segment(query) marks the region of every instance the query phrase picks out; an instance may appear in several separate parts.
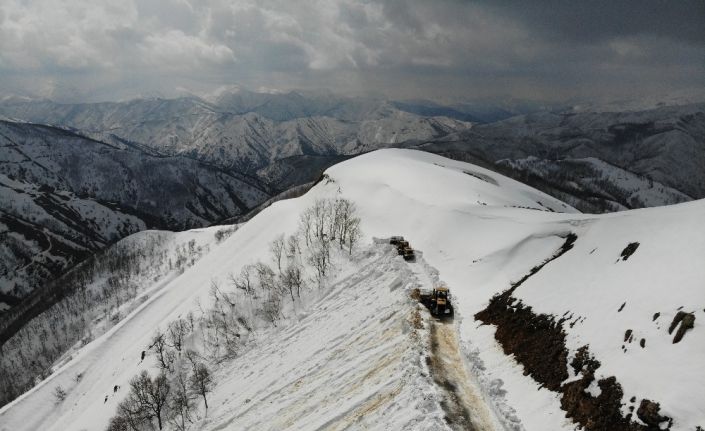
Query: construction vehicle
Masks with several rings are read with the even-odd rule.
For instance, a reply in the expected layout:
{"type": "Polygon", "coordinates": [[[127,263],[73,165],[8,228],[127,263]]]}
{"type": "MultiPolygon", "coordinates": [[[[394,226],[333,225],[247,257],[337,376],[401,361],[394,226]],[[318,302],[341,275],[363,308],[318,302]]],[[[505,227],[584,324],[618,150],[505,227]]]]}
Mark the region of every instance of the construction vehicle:
{"type": "Polygon", "coordinates": [[[408,241],[404,240],[404,236],[392,236],[389,240],[389,244],[396,246],[398,254],[408,261],[415,261],[415,253],[413,249],[410,245],[408,241]]]}
{"type": "Polygon", "coordinates": [[[402,236],[392,236],[389,241],[389,244],[397,246],[401,241],[404,241],[404,237],[402,236]]]}
{"type": "Polygon", "coordinates": [[[403,255],[403,250],[411,247],[408,241],[402,240],[395,244],[399,255],[403,255]]]}
{"type": "Polygon", "coordinates": [[[397,247],[398,254],[402,256],[406,261],[411,261],[415,260],[415,254],[413,249],[410,245],[408,241],[403,240],[398,242],[397,247]]]}
{"type": "Polygon", "coordinates": [[[418,297],[420,302],[429,309],[432,315],[440,318],[447,317],[453,317],[454,312],[452,303],[451,302],[451,296],[448,287],[441,286],[433,288],[431,291],[419,291],[418,297]]]}
{"type": "Polygon", "coordinates": [[[409,246],[402,248],[401,253],[402,257],[407,261],[414,261],[415,259],[415,253],[413,249],[409,246]]]}

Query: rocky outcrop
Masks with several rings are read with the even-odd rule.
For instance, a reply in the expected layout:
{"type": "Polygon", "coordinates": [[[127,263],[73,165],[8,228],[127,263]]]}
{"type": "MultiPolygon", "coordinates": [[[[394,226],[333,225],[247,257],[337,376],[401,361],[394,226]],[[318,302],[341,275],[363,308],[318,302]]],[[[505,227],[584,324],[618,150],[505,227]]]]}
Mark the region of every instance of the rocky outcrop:
{"type": "MultiPolygon", "coordinates": [[[[610,376],[596,380],[596,370],[602,365],[589,351],[589,346],[583,346],[575,352],[573,359],[568,363],[570,353],[566,346],[566,334],[562,326],[567,318],[557,318],[551,315],[535,313],[530,307],[511,295],[521,284],[551,261],[558,258],[571,249],[577,237],[571,235],[553,257],[534,268],[523,278],[506,291],[493,297],[486,308],[475,315],[475,319],[495,326],[495,337],[507,355],[512,355],[530,376],[542,386],[560,394],[561,407],[569,417],[588,431],[652,431],[670,429],[671,419],[659,413],[659,404],[645,399],[641,403],[636,415],[644,424],[634,421],[633,413],[622,416],[624,392],[616,376],[610,376]],[[579,378],[569,380],[568,364],[579,378]],[[594,395],[596,385],[600,394],[594,395]]],[[[624,336],[625,342],[633,338],[633,330],[627,330],[624,336]]],[[[633,412],[634,405],[628,408],[633,412]]],[[[645,340],[641,339],[642,347],[645,340]]]]}
{"type": "Polygon", "coordinates": [[[675,344],[681,341],[685,334],[688,329],[694,328],[695,315],[692,313],[688,313],[681,311],[679,311],[674,318],[669,328],[668,333],[671,334],[677,326],[678,328],[676,334],[673,339],[673,343],[675,344]]]}

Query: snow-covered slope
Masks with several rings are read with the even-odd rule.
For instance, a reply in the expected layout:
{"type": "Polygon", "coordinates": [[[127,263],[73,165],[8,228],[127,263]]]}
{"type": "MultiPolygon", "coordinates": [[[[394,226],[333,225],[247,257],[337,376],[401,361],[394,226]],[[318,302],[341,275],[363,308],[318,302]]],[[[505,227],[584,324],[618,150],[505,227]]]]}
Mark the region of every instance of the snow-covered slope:
{"type": "Polygon", "coordinates": [[[587,212],[611,212],[629,209],[670,205],[690,201],[691,197],[673,188],[664,185],[652,179],[641,176],[593,157],[575,159],[549,160],[529,157],[524,159],[497,161],[497,165],[505,172],[513,172],[512,176],[532,182],[531,178],[540,178],[544,183],[544,187],[549,189],[552,195],[560,198],[575,207],[583,209],[587,212]]]}
{"type": "Polygon", "coordinates": [[[202,226],[243,213],[270,197],[266,187],[256,179],[220,169],[186,157],[167,157],[154,155],[126,143],[109,143],[88,139],[69,130],[34,124],[0,121],[0,234],[3,238],[0,249],[3,259],[0,265],[0,293],[12,295],[16,301],[39,287],[51,276],[56,276],[83,258],[128,235],[147,228],[183,229],[202,226]]]}
{"type": "Polygon", "coordinates": [[[302,197],[275,203],[238,229],[180,275],[155,287],[141,305],[108,332],[83,348],[44,382],[0,411],[0,429],[104,429],[131,378],[143,369],[155,371],[154,359],[139,361],[155,330],[212,303],[212,284],[224,286],[231,274],[258,259],[268,259],[269,243],[281,233],[292,234],[298,229],[300,214],[318,199],[342,196],[357,204],[364,234],[359,250],[350,259],[338,257],[335,272],[321,289],[311,286],[306,301],[300,302],[276,328],[263,325],[243,333],[242,351],[219,366],[207,418],[200,408],[194,429],[445,429],[444,388],[429,377],[433,345],[428,340],[433,323],[426,316],[417,329],[413,317],[415,306],[408,298],[410,288],[445,283],[450,287],[457,310],[453,330],[459,332],[462,373],[482,404],[473,417],[484,418],[478,429],[573,430],[575,419],[596,429],[647,429],[643,422],[663,421],[659,414],[672,419],[672,430],[692,430],[705,424],[705,394],[702,390],[705,337],[701,322],[705,317],[705,269],[699,264],[705,254],[704,201],[602,216],[584,215],[538,191],[487,170],[425,153],[382,149],[329,168],[327,178],[302,197]],[[403,234],[419,252],[418,262],[408,264],[371,238],[403,234]],[[679,310],[692,315],[695,323],[676,344],[667,328],[679,310]],[[59,385],[67,390],[67,398],[57,405],[52,391],[59,385]],[[531,345],[509,337],[505,333],[527,335],[531,345]],[[600,428],[595,413],[615,422],[600,428]]]}

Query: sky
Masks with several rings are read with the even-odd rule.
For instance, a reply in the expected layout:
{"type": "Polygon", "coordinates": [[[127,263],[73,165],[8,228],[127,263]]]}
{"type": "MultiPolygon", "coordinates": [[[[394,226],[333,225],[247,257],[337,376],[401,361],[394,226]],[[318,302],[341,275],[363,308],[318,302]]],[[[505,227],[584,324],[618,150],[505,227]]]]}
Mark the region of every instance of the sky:
{"type": "Polygon", "coordinates": [[[544,101],[642,99],[696,94],[705,88],[705,0],[694,1],[587,1],[309,0],[0,0],[0,94],[50,98],[60,101],[122,100],[142,96],[206,95],[234,85],[258,91],[285,91],[293,89],[324,89],[343,94],[366,94],[397,99],[424,99],[451,101],[509,98],[544,101]]]}

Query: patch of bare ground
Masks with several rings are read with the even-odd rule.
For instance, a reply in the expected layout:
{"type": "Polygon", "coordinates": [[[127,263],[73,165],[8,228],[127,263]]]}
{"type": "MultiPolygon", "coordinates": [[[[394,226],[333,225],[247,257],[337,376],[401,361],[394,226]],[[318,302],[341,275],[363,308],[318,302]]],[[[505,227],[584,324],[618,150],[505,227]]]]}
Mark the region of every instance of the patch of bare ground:
{"type": "Polygon", "coordinates": [[[445,420],[452,429],[458,431],[480,431],[493,430],[491,417],[484,400],[478,390],[471,383],[471,378],[466,371],[461,355],[457,335],[454,324],[449,320],[440,321],[432,320],[430,329],[431,343],[431,354],[426,358],[433,380],[441,390],[442,394],[441,406],[445,414],[445,420]]]}
{"type": "Polygon", "coordinates": [[[546,388],[560,394],[561,408],[566,411],[566,415],[589,431],[653,431],[670,429],[672,421],[659,413],[659,403],[646,399],[642,400],[636,412],[634,404],[629,407],[630,413],[622,417],[623,391],[616,377],[612,376],[596,381],[601,393],[595,397],[591,394],[595,391],[586,391],[595,380],[595,372],[600,366],[600,362],[591,355],[588,346],[584,346],[577,351],[570,365],[580,378],[563,384],[568,378],[568,350],[566,346],[566,334],[563,328],[564,318],[559,319],[552,315],[535,313],[531,308],[512,296],[516,288],[550,262],[558,258],[571,249],[577,237],[571,234],[561,248],[552,257],[533,269],[517,283],[513,284],[508,290],[493,297],[487,307],[475,315],[476,320],[496,326],[495,337],[507,355],[512,355],[523,366],[525,373],[546,388]],[[643,423],[634,421],[634,413],[643,423]]]}

